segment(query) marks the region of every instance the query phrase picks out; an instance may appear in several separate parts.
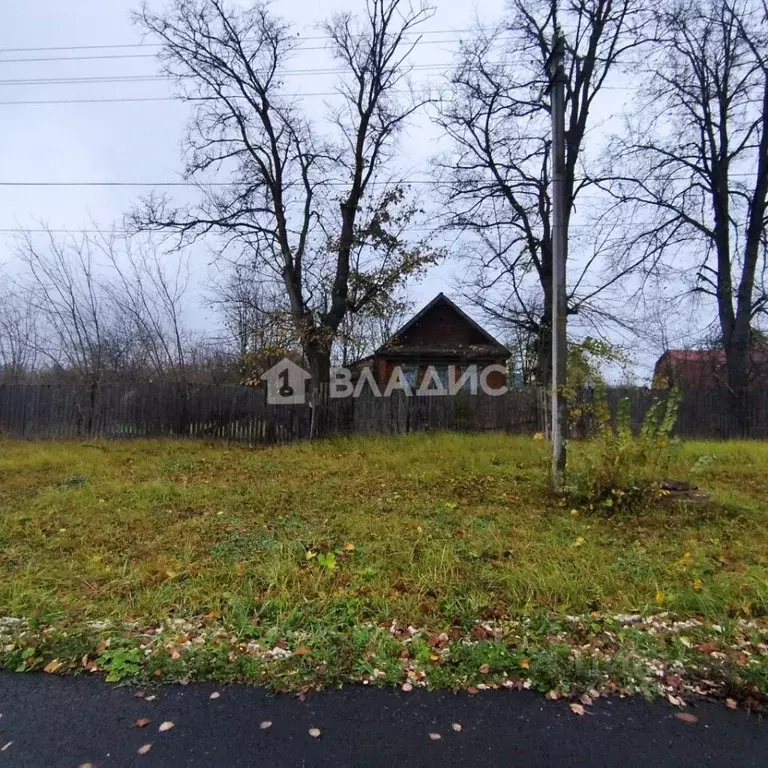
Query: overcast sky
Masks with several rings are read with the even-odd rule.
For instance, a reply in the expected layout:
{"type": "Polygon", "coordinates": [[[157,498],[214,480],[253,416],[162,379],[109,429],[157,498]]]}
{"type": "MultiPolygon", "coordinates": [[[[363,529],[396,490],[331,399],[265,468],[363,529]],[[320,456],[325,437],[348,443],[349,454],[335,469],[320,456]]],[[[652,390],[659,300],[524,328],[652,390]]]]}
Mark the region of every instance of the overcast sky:
{"type": "MultiPolygon", "coordinates": [[[[0,181],[33,182],[158,182],[179,180],[181,165],[180,141],[188,113],[186,105],[171,99],[171,84],[161,79],[104,83],[12,83],[19,80],[44,80],[52,78],[157,77],[155,48],[114,48],[77,50],[13,51],[8,49],[129,45],[141,42],[141,31],[130,22],[130,10],[137,5],[129,0],[26,0],[4,4],[0,43],[0,181]],[[7,102],[69,101],[77,103],[13,104],[7,102]]],[[[0,187],[0,229],[40,226],[41,221],[55,229],[110,228],[149,187],[0,187]]],[[[449,67],[462,30],[470,27],[478,11],[464,0],[437,0],[436,15],[423,27],[428,33],[413,54],[419,81],[437,83],[449,67]]],[[[425,177],[439,136],[425,114],[412,125],[402,141],[402,164],[415,178],[425,177]]],[[[282,0],[274,6],[307,38],[319,35],[313,24],[334,11],[359,7],[356,2],[333,2],[325,6],[305,0],[282,0]]],[[[432,271],[424,281],[410,289],[415,302],[422,305],[441,289],[449,294],[457,263],[449,262],[432,271]]],[[[306,71],[334,66],[319,40],[307,40],[296,55],[295,68],[306,71]]],[[[300,94],[327,94],[333,87],[332,75],[291,75],[285,89],[300,94]]],[[[210,274],[210,253],[198,247],[193,254],[197,290],[202,292],[210,274]]],[[[597,117],[609,119],[628,95],[619,89],[606,94],[609,102],[598,107],[597,117]]],[[[479,14],[487,22],[499,20],[504,0],[483,0],[479,14]]],[[[197,307],[191,324],[203,329],[215,322],[209,310],[197,307]]],[[[304,102],[309,111],[322,109],[326,95],[306,95],[304,102]]],[[[8,245],[4,260],[8,266],[12,234],[0,234],[8,245]]],[[[187,189],[170,190],[177,200],[183,200],[187,189]]],[[[647,368],[650,353],[645,352],[643,367],[647,368]]]]}

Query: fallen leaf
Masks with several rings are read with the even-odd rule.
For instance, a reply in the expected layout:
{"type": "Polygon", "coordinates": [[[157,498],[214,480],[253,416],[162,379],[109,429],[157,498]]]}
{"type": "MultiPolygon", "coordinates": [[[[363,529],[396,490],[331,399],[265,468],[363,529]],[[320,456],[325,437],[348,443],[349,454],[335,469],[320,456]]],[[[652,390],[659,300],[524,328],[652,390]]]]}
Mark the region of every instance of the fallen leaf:
{"type": "Polygon", "coordinates": [[[310,728],[309,731],[309,735],[313,737],[314,738],[319,738],[321,734],[321,733],[320,729],[316,728],[310,728]]]}
{"type": "Polygon", "coordinates": [[[94,764],[90,763],[84,763],[77,767],[80,768],[95,768],[94,764]]]}
{"type": "Polygon", "coordinates": [[[220,693],[215,691],[216,692],[211,693],[211,694],[209,698],[212,699],[217,699],[220,697],[220,693]]]}
{"type": "Polygon", "coordinates": [[[260,729],[264,730],[269,729],[272,725],[272,721],[262,721],[260,724],[260,729]]]}
{"type": "Polygon", "coordinates": [[[452,726],[451,726],[454,731],[459,732],[463,729],[462,728],[461,724],[457,723],[452,723],[452,726]]]}
{"type": "Polygon", "coordinates": [[[437,733],[429,733],[429,738],[434,741],[440,740],[442,738],[441,734],[437,733]]]}
{"type": "Polygon", "coordinates": [[[355,545],[352,543],[348,543],[343,546],[344,551],[349,552],[355,551],[355,545]]]}
{"type": "Polygon", "coordinates": [[[718,650],[719,648],[718,644],[713,642],[706,642],[698,645],[697,650],[704,654],[710,654],[718,650]]]}
{"type": "Polygon", "coordinates": [[[309,654],[312,650],[308,647],[306,646],[301,646],[294,651],[294,655],[297,655],[301,656],[309,654]]]}
{"type": "Polygon", "coordinates": [[[138,754],[143,755],[149,753],[152,747],[152,743],[149,743],[142,745],[137,751],[138,754]]]}
{"type": "Polygon", "coordinates": [[[145,692],[141,691],[138,691],[133,695],[137,698],[144,698],[145,696],[145,692]]]}
{"type": "Polygon", "coordinates": [[[669,693],[667,697],[669,702],[672,706],[684,707],[685,703],[683,699],[675,696],[669,693]]]}
{"type": "Polygon", "coordinates": [[[584,707],[582,704],[575,702],[571,702],[569,706],[572,712],[582,717],[585,713],[584,707]]]}
{"type": "Polygon", "coordinates": [[[181,655],[179,651],[178,650],[174,648],[172,651],[171,656],[172,660],[176,660],[180,659],[181,655]]]}
{"type": "Polygon", "coordinates": [[[169,730],[173,728],[175,724],[171,721],[164,721],[159,727],[158,731],[160,732],[164,732],[169,730]]]}
{"type": "Polygon", "coordinates": [[[136,727],[140,728],[144,728],[145,727],[149,724],[151,723],[151,719],[145,717],[143,718],[137,719],[135,722],[136,727]]]}
{"type": "Polygon", "coordinates": [[[50,662],[44,667],[44,672],[51,674],[56,672],[63,664],[57,659],[55,659],[50,662]]]}
{"type": "Polygon", "coordinates": [[[413,686],[410,682],[406,682],[401,686],[401,690],[405,692],[409,692],[413,690],[413,686]]]}
{"type": "Polygon", "coordinates": [[[698,717],[690,713],[686,712],[679,712],[675,714],[676,718],[682,721],[687,723],[694,724],[698,722],[698,717]]]}
{"type": "Polygon", "coordinates": [[[481,674],[487,674],[490,670],[490,668],[488,664],[483,664],[480,668],[480,670],[479,670],[481,674]]]}
{"type": "Polygon", "coordinates": [[[725,702],[727,707],[731,709],[737,709],[738,705],[737,701],[731,698],[726,698],[725,702]]]}
{"type": "Polygon", "coordinates": [[[562,696],[558,690],[552,689],[546,694],[546,698],[552,700],[559,700],[562,696]]]}
{"type": "Polygon", "coordinates": [[[466,688],[466,692],[471,695],[475,695],[479,693],[479,689],[477,687],[473,686],[469,686],[466,688]]]}
{"type": "Polygon", "coordinates": [[[144,696],[144,700],[150,702],[154,701],[156,698],[156,696],[154,695],[144,696]]]}
{"type": "Polygon", "coordinates": [[[0,752],[4,752],[9,749],[9,748],[13,743],[13,741],[8,741],[1,749],[0,747],[0,752]]]}
{"type": "Polygon", "coordinates": [[[529,669],[531,665],[531,664],[529,660],[530,659],[524,658],[520,661],[520,667],[523,669],[529,669]]]}
{"type": "Polygon", "coordinates": [[[439,654],[433,653],[430,656],[431,661],[433,661],[434,662],[439,660],[440,658],[439,654]]]}
{"type": "Polygon", "coordinates": [[[593,703],[592,697],[588,694],[584,693],[579,699],[581,703],[582,704],[586,706],[591,706],[593,703]]]}

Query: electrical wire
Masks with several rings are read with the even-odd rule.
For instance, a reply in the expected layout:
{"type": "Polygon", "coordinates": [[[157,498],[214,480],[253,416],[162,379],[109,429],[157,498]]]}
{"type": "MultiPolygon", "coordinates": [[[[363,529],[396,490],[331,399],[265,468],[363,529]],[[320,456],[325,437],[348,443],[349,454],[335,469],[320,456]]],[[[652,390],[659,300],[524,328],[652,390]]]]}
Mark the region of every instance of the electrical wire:
{"type": "MultiPolygon", "coordinates": [[[[71,51],[103,50],[154,49],[163,47],[163,43],[135,43],[131,44],[102,44],[71,46],[54,46],[32,47],[0,48],[0,54],[13,53],[33,53],[71,51]]],[[[404,34],[403,38],[406,42],[415,37],[412,43],[417,45],[461,42],[460,38],[455,38],[448,40],[436,40],[422,39],[427,35],[461,34],[472,33],[479,30],[458,28],[454,29],[415,31],[404,34]]],[[[331,41],[330,37],[325,35],[317,36],[299,36],[294,39],[300,41],[331,41]]],[[[312,50],[324,50],[326,46],[305,48],[298,46],[291,51],[312,50]]]]}

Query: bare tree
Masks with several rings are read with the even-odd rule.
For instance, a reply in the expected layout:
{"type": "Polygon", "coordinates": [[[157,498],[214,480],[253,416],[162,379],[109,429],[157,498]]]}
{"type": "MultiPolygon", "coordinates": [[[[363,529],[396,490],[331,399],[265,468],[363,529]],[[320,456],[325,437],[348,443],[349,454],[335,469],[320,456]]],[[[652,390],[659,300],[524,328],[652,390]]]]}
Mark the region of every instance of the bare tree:
{"type": "MultiPolygon", "coordinates": [[[[463,45],[437,120],[451,141],[451,150],[435,161],[448,212],[448,227],[465,233],[474,239],[464,250],[469,275],[464,284],[466,296],[494,320],[536,338],[536,380],[549,382],[551,362],[552,261],[550,137],[551,126],[547,68],[556,29],[561,28],[565,42],[566,102],[566,165],[565,169],[566,225],[581,194],[592,182],[586,163],[585,138],[592,125],[592,109],[610,74],[641,43],[645,13],[642,0],[576,0],[557,11],[557,0],[513,0],[508,18],[490,31],[480,29],[463,45]]],[[[600,322],[611,316],[597,298],[628,273],[625,269],[598,274],[598,267],[611,250],[609,233],[591,233],[580,256],[580,264],[570,264],[568,314],[589,313],[600,322]]]]}
{"type": "MultiPolygon", "coordinates": [[[[39,341],[39,321],[38,312],[28,299],[19,289],[13,287],[0,294],[0,379],[9,383],[20,383],[35,370],[38,357],[39,341]]],[[[10,282],[6,280],[4,285],[9,286],[10,282]]]]}
{"type": "Polygon", "coordinates": [[[224,278],[215,285],[209,300],[222,319],[224,328],[224,348],[234,351],[240,381],[250,383],[258,380],[260,374],[281,357],[301,355],[301,345],[284,295],[279,284],[261,280],[252,265],[239,263],[231,266],[225,273],[224,278]]]}
{"type": "MultiPolygon", "coordinates": [[[[409,89],[407,60],[418,38],[413,36],[421,23],[431,17],[432,9],[419,0],[414,7],[402,0],[367,0],[362,22],[347,13],[335,15],[323,28],[330,41],[330,49],[344,71],[337,89],[341,102],[321,128],[303,114],[296,101],[284,95],[282,78],[297,42],[290,29],[262,2],[241,11],[222,0],[174,0],[167,14],[155,14],[146,5],[136,19],[163,44],[161,59],[185,97],[193,101],[196,110],[187,135],[187,177],[200,182],[201,201],[195,206],[175,210],[167,200],[151,199],[131,217],[135,226],[176,230],[186,241],[211,232],[222,236],[225,246],[236,244],[265,275],[280,279],[290,312],[315,382],[328,379],[332,342],[347,312],[361,309],[350,296],[351,257],[354,249],[391,235],[381,216],[377,234],[359,223],[361,207],[377,192],[381,201],[399,184],[385,176],[399,132],[424,101],[409,89]],[[224,187],[205,186],[216,171],[226,175],[232,184],[224,187]],[[367,232],[367,241],[358,242],[358,232],[367,232]]],[[[422,247],[404,249],[402,263],[390,265],[402,280],[421,257],[422,247]]],[[[372,301],[378,291],[372,290],[359,296],[362,303],[372,301]]]]}
{"type": "Polygon", "coordinates": [[[414,310],[414,304],[401,289],[395,293],[385,295],[366,305],[362,312],[348,313],[341,324],[337,338],[336,355],[339,363],[345,366],[373,353],[377,348],[383,344],[403,325],[414,310]]]}
{"type": "Polygon", "coordinates": [[[605,184],[625,218],[633,220],[634,231],[624,238],[625,254],[632,260],[642,253],[650,270],[674,269],[681,285],[713,301],[717,311],[720,341],[725,352],[728,383],[743,431],[747,429],[751,337],[760,314],[768,309],[766,242],[765,230],[768,189],[768,7],[763,0],[684,0],[656,13],[658,31],[653,54],[647,58],[649,84],[641,111],[628,121],[626,134],[615,140],[610,181],[605,184]]]}
{"type": "Polygon", "coordinates": [[[162,252],[151,239],[118,238],[112,232],[99,235],[96,243],[110,269],[111,278],[105,287],[116,313],[124,319],[124,327],[130,331],[136,350],[155,378],[168,378],[181,385],[186,384],[188,333],[184,326],[183,310],[190,279],[189,252],[171,254],[162,252]]]}
{"type": "Polygon", "coordinates": [[[58,240],[50,231],[42,243],[27,233],[18,243],[18,255],[26,270],[23,279],[30,308],[40,318],[41,324],[38,340],[40,357],[74,372],[94,387],[99,386],[111,364],[129,342],[119,338],[118,326],[108,297],[104,288],[103,276],[98,273],[93,244],[87,237],[58,240]]]}

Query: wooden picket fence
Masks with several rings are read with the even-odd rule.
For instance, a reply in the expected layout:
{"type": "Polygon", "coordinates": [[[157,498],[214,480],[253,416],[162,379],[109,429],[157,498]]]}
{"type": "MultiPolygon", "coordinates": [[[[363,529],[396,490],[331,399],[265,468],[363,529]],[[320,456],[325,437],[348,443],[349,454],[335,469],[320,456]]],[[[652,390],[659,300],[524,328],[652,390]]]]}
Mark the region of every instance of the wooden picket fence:
{"type": "MultiPolygon", "coordinates": [[[[307,405],[273,405],[266,403],[266,390],[260,387],[204,386],[185,388],[163,383],[114,383],[91,389],[60,385],[0,385],[0,435],[23,438],[128,438],[172,436],[223,439],[255,445],[282,443],[309,438],[312,432],[319,437],[350,434],[391,434],[425,430],[498,431],[521,434],[546,433],[548,421],[548,398],[537,388],[515,389],[496,397],[462,392],[454,396],[405,396],[400,391],[387,398],[375,398],[367,391],[357,398],[332,399],[324,391],[314,409],[307,405]]],[[[713,390],[698,390],[684,393],[675,433],[685,437],[726,438],[741,436],[726,393],[713,390]]],[[[640,388],[607,390],[606,397],[614,415],[621,400],[628,397],[633,427],[638,428],[648,407],[665,393],[640,388]]],[[[768,438],[768,393],[757,393],[750,405],[750,438],[768,438]]],[[[589,423],[576,424],[576,437],[589,432],[589,423]]],[[[579,398],[588,401],[593,395],[587,391],[579,398]]]]}

